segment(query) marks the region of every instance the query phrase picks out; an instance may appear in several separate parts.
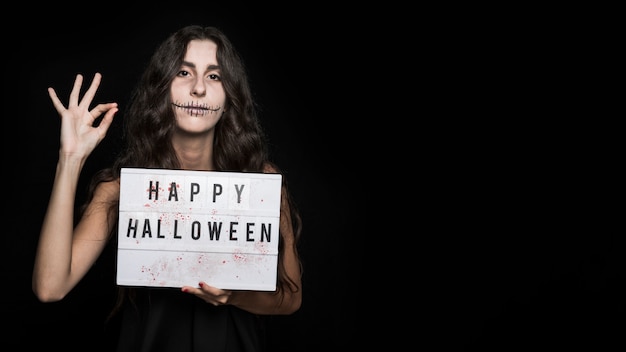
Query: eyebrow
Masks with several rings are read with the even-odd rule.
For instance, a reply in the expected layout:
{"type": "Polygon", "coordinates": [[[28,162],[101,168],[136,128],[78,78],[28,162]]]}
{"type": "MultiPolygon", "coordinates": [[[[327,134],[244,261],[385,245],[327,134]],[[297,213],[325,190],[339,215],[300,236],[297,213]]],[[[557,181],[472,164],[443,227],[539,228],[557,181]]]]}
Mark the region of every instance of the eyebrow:
{"type": "MultiPolygon", "coordinates": [[[[196,67],[196,65],[192,63],[187,61],[183,61],[181,65],[188,66],[195,69],[196,67]]],[[[209,70],[219,70],[220,68],[220,66],[218,65],[210,65],[206,68],[209,70]]]]}

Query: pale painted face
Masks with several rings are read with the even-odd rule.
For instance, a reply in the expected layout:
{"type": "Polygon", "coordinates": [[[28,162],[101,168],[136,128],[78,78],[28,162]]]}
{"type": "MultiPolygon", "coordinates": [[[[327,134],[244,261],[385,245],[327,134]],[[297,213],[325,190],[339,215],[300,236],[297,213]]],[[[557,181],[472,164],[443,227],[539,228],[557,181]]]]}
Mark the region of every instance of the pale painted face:
{"type": "Polygon", "coordinates": [[[211,131],[219,120],[223,113],[226,99],[226,95],[222,85],[220,71],[216,55],[217,47],[214,42],[207,40],[194,40],[189,42],[183,62],[171,85],[171,93],[177,124],[180,130],[191,133],[201,133],[211,131]]]}

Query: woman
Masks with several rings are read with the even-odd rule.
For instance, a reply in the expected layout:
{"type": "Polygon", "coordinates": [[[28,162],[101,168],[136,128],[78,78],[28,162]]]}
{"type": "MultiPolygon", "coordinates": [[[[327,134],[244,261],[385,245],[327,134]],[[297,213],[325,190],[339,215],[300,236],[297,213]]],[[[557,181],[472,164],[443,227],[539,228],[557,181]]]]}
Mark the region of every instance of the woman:
{"type": "MultiPolygon", "coordinates": [[[[51,100],[62,120],[59,158],[48,208],[42,225],[33,274],[33,290],[41,302],[60,301],[79,283],[101,254],[109,241],[116,238],[121,168],[126,167],[279,173],[279,169],[269,160],[265,138],[259,122],[243,63],[229,39],[215,27],[187,26],[172,34],[155,51],[133,94],[124,118],[125,147],[111,166],[94,175],[85,204],[75,222],[74,205],[79,176],[87,158],[105,136],[118,110],[117,103],[105,103],[89,108],[102,78],[97,72],[81,100],[79,95],[83,80],[82,74],[76,76],[67,107],[61,102],[53,88],[48,89],[51,100]]],[[[121,289],[116,312],[121,311],[118,351],[263,351],[263,315],[290,315],[300,308],[302,298],[301,281],[301,265],[297,250],[297,243],[301,229],[300,216],[291,201],[286,185],[283,180],[281,203],[277,290],[273,292],[263,291],[236,291],[220,289],[205,282],[177,289],[145,288],[121,289]]]]}

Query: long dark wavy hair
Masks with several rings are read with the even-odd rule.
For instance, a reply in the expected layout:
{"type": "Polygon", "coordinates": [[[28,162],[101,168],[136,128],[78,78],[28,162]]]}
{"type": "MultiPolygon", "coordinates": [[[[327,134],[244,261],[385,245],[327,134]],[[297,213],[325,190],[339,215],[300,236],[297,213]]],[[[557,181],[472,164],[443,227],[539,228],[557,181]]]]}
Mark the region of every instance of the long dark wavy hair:
{"type": "MultiPolygon", "coordinates": [[[[265,166],[270,165],[279,170],[277,166],[269,160],[266,137],[263,132],[257,114],[257,107],[252,95],[243,61],[231,42],[221,30],[215,27],[205,27],[197,25],[191,25],[182,28],[172,34],[156,49],[132,94],[127,108],[123,116],[123,147],[110,167],[96,172],[90,182],[85,205],[92,199],[96,186],[102,182],[119,180],[121,168],[130,167],[173,169],[180,169],[181,165],[174,150],[171,139],[176,123],[174,112],[171,105],[170,87],[171,83],[179,71],[187,49],[188,43],[193,40],[211,40],[217,45],[217,60],[220,67],[222,83],[226,94],[225,112],[216,125],[213,155],[216,171],[248,172],[263,172],[265,166]]],[[[284,289],[296,292],[301,289],[286,273],[282,265],[284,246],[281,240],[279,244],[277,289],[275,293],[284,296],[284,289]]],[[[301,233],[301,217],[288,192],[283,192],[283,197],[289,204],[296,245],[301,233]]],[[[109,220],[112,225],[111,237],[116,239],[119,204],[111,204],[109,220]]],[[[122,305],[124,296],[129,295],[132,300],[132,291],[120,286],[120,294],[114,313],[122,305]]],[[[286,180],[283,176],[283,185],[286,191],[286,180]]]]}

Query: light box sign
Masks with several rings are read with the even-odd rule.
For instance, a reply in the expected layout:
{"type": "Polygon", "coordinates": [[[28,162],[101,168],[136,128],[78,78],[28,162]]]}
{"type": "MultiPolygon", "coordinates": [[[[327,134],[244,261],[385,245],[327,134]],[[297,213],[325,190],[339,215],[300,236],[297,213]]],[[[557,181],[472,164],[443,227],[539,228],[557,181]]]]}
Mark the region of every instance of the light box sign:
{"type": "Polygon", "coordinates": [[[168,287],[197,286],[201,280],[217,288],[268,291],[274,291],[276,286],[282,175],[276,174],[130,168],[122,168],[121,172],[116,282],[120,286],[149,286],[168,287]]]}

